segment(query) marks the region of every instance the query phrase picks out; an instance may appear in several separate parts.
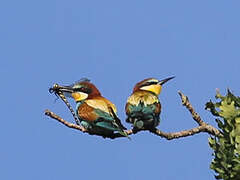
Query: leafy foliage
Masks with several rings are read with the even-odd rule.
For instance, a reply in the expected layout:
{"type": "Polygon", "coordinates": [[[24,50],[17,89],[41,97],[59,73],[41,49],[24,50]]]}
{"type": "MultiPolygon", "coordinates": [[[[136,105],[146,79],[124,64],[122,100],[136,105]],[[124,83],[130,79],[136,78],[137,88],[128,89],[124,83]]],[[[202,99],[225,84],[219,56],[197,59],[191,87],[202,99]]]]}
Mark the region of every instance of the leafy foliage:
{"type": "Polygon", "coordinates": [[[214,170],[217,174],[215,179],[234,180],[240,180],[240,97],[235,96],[228,90],[227,96],[222,96],[218,91],[216,94],[216,99],[219,99],[220,101],[216,103],[210,102],[206,103],[206,108],[204,109],[210,110],[211,113],[218,118],[216,121],[221,132],[223,136],[217,137],[209,137],[209,144],[211,148],[212,148],[214,152],[213,154],[214,158],[211,163],[210,168],[214,170]]]}

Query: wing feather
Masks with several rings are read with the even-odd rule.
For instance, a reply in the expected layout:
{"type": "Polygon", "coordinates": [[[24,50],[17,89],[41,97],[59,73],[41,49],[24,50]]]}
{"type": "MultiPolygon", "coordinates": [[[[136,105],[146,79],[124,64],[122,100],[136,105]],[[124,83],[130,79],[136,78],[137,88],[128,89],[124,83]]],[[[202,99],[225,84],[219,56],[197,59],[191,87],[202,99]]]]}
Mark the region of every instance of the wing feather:
{"type": "Polygon", "coordinates": [[[117,111],[115,105],[108,100],[103,97],[96,97],[98,98],[90,99],[86,100],[85,103],[91,107],[95,109],[100,109],[100,110],[105,112],[111,114],[109,111],[109,107],[113,109],[114,113],[118,112],[117,111]]]}

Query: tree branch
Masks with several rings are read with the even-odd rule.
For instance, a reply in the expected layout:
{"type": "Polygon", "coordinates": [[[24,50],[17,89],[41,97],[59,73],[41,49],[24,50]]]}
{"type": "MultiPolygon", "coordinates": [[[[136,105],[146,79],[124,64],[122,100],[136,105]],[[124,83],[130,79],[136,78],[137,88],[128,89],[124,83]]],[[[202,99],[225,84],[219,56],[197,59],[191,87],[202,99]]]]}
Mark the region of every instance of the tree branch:
{"type": "Polygon", "coordinates": [[[54,113],[47,109],[46,111],[45,109],[45,115],[46,115],[58,121],[66,126],[70,128],[79,130],[83,132],[87,132],[87,130],[83,127],[79,125],[71,123],[67,121],[66,121],[54,113]]]}
{"type": "Polygon", "coordinates": [[[186,107],[189,111],[191,114],[193,118],[200,126],[204,124],[205,124],[201,119],[201,117],[197,114],[199,113],[196,113],[194,109],[190,103],[188,97],[183,94],[182,92],[178,91],[178,93],[180,96],[182,101],[182,105],[186,107]]]}
{"type": "MultiPolygon", "coordinates": [[[[216,136],[220,136],[222,135],[220,131],[212,126],[204,122],[198,114],[194,109],[190,103],[188,97],[179,91],[180,92],[178,92],[180,96],[182,101],[182,105],[186,107],[189,111],[191,114],[193,119],[197,122],[199,126],[194,128],[177,132],[167,133],[160,130],[156,128],[149,130],[152,133],[168,140],[176,139],[178,138],[190,136],[203,132],[216,136]]],[[[58,121],[68,127],[74,129],[79,130],[85,133],[87,133],[91,135],[96,135],[101,136],[105,138],[109,138],[113,139],[121,137],[125,137],[118,133],[103,135],[96,132],[92,132],[80,125],[71,123],[67,121],[66,121],[54,113],[49,110],[45,110],[45,115],[46,115],[58,121]]],[[[135,134],[143,130],[137,130],[133,128],[133,129],[128,130],[124,131],[129,135],[135,134]]],[[[67,101],[67,99],[61,94],[59,97],[63,100],[68,107],[69,108],[71,107],[67,101]]],[[[72,114],[76,122],[76,117],[75,113],[72,113],[72,114]]],[[[70,111],[72,112],[71,108],[70,111]]],[[[58,92],[55,93],[58,94],[58,92]]],[[[60,91],[59,94],[61,93],[60,91]]]]}
{"type": "MultiPolygon", "coordinates": [[[[47,109],[46,111],[45,109],[45,115],[50,117],[58,121],[68,127],[74,129],[81,131],[85,133],[89,133],[91,135],[96,135],[101,136],[105,138],[107,137],[112,139],[120,137],[125,137],[118,133],[113,134],[106,136],[101,135],[103,134],[99,134],[95,132],[91,132],[83,127],[83,126],[71,123],[63,119],[54,113],[47,109]]],[[[131,130],[126,130],[125,132],[129,135],[133,134],[133,131],[131,130]]]]}
{"type": "Polygon", "coordinates": [[[206,132],[215,136],[221,135],[220,134],[220,132],[215,128],[210,125],[205,125],[207,126],[199,126],[188,130],[184,130],[179,132],[169,133],[163,132],[158,129],[151,130],[150,132],[151,132],[158,136],[165,138],[168,140],[176,139],[179,138],[184,137],[191,136],[195,134],[201,133],[202,132],[206,132]]]}

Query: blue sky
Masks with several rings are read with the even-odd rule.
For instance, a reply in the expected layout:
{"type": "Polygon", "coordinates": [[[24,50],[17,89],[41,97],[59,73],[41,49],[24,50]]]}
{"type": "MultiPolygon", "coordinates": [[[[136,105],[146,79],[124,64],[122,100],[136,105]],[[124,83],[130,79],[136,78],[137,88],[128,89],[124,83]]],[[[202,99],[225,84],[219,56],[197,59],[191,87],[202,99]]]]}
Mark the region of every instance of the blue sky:
{"type": "MultiPolygon", "coordinates": [[[[12,0],[0,2],[0,18],[1,22],[0,35],[0,58],[1,102],[2,122],[0,134],[1,145],[0,152],[0,179],[8,180],[17,179],[43,179],[47,180],[78,179],[136,179],[191,180],[214,179],[214,172],[209,169],[212,152],[208,145],[207,134],[201,134],[177,140],[168,141],[146,132],[132,136],[132,141],[122,138],[111,140],[85,134],[68,128],[44,115],[44,110],[48,108],[68,121],[73,122],[72,116],[61,100],[54,102],[55,96],[48,93],[48,89],[54,83],[69,84],[83,77],[88,77],[99,88],[103,95],[116,104],[119,117],[125,122],[124,106],[127,98],[130,94],[135,83],[147,77],[155,77],[161,79],[174,75],[177,77],[165,85],[161,95],[162,109],[160,129],[167,132],[172,132],[190,128],[197,126],[185,108],[181,106],[181,102],[176,91],[180,90],[188,96],[192,104],[206,122],[215,125],[214,118],[204,108],[204,104],[210,99],[214,99],[215,89],[219,88],[222,93],[226,93],[226,88],[230,88],[235,94],[239,95],[239,82],[240,53],[239,48],[240,40],[239,1],[204,0],[200,1],[185,0],[181,1],[144,1],[140,0],[126,1],[94,0],[90,1],[72,0],[67,1],[59,0],[52,0],[32,1],[28,0],[16,1],[12,0]]],[[[131,127],[124,122],[126,126],[131,127]]]]}

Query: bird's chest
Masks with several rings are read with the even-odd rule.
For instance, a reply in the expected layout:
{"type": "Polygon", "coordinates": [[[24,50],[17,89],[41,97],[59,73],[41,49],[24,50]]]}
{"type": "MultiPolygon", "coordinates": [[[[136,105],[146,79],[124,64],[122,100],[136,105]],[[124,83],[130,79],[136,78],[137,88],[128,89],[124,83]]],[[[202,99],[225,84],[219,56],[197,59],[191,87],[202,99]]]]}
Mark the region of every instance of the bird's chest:
{"type": "Polygon", "coordinates": [[[129,97],[128,102],[129,103],[132,105],[137,106],[148,106],[159,102],[158,98],[156,96],[149,93],[148,94],[144,93],[136,93],[129,97]]]}
{"type": "Polygon", "coordinates": [[[77,101],[76,108],[76,113],[80,121],[84,120],[82,116],[81,118],[81,114],[82,114],[80,110],[82,109],[82,106],[84,102],[82,101],[78,102],[77,101]]]}

